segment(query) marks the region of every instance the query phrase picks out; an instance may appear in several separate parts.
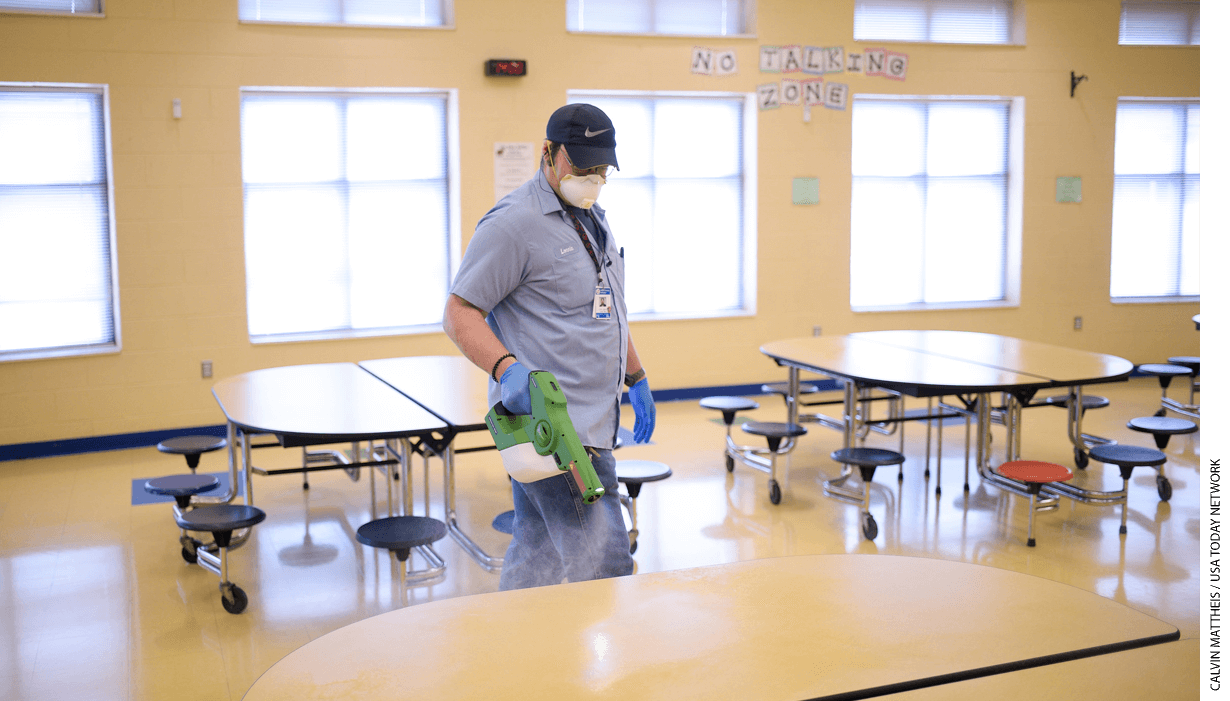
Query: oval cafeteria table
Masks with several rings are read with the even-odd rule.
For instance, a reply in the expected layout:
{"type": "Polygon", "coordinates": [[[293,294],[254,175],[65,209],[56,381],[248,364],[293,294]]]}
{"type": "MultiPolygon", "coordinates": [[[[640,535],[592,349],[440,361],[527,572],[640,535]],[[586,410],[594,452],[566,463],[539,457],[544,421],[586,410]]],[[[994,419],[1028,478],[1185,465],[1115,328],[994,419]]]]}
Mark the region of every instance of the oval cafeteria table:
{"type": "Polygon", "coordinates": [[[1162,643],[1180,637],[1175,627],[1096,594],[1033,576],[966,563],[886,555],[816,555],[768,559],[448,599],[392,611],[338,629],[306,644],[269,668],[245,695],[248,701],[369,698],[374,699],[675,699],[686,698],[783,700],[860,698],[961,681],[1162,643]]]}

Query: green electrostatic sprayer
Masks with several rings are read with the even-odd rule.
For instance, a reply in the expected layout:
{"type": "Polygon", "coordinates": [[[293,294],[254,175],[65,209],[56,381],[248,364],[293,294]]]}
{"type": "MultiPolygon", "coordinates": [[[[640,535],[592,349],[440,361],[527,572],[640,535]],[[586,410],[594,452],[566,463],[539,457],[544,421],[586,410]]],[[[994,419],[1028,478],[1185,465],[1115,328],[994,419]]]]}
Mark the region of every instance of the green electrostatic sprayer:
{"type": "Polygon", "coordinates": [[[485,421],[498,449],[502,450],[523,443],[532,443],[535,450],[541,456],[552,454],[559,471],[570,471],[580,490],[585,503],[592,504],[604,495],[605,491],[567,413],[567,401],[553,374],[546,371],[533,371],[528,375],[532,415],[518,415],[510,413],[500,401],[486,413],[485,421]]]}

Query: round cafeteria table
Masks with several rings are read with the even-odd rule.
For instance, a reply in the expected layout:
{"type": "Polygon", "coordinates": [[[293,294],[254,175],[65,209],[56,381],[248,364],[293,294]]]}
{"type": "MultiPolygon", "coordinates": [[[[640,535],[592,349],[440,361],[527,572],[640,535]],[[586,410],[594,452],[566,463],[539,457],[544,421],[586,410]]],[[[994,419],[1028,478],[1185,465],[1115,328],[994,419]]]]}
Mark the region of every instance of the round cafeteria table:
{"type": "Polygon", "coordinates": [[[1154,645],[1179,638],[1176,627],[1087,591],[1034,576],[966,563],[900,556],[835,554],[775,558],[446,599],[395,610],[351,624],[311,641],[270,667],[245,695],[248,701],[320,698],[439,699],[520,697],[551,700],[720,698],[811,699],[876,689],[882,693],[997,674],[1026,665],[1106,654],[1130,646],[1154,645]]]}

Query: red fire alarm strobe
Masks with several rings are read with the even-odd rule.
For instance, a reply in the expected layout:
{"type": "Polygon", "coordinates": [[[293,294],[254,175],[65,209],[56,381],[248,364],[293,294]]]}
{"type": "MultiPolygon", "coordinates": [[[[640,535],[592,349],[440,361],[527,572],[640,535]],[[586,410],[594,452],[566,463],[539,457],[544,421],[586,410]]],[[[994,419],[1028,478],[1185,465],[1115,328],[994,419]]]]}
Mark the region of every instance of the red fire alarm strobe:
{"type": "Polygon", "coordinates": [[[491,59],[486,61],[485,68],[485,76],[513,76],[518,77],[526,75],[527,69],[527,62],[524,60],[508,59],[491,59]]]}

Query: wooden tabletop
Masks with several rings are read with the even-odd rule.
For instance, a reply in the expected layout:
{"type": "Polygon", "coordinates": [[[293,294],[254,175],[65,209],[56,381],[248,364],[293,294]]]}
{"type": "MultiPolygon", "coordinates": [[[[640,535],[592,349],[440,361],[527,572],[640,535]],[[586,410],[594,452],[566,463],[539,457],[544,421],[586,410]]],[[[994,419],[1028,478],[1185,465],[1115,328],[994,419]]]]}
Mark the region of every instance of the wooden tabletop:
{"type": "Polygon", "coordinates": [[[266,671],[244,697],[250,701],[359,698],[403,699],[520,698],[549,699],[619,699],[744,698],[797,701],[884,687],[889,691],[938,676],[949,682],[1000,671],[1032,659],[1036,664],[1110,652],[1127,645],[1164,642],[1180,636],[1173,626],[1092,593],[1033,576],[966,563],[898,556],[841,554],[777,558],[455,598],[399,609],[338,629],[300,647],[266,671]]]}
{"type": "Polygon", "coordinates": [[[473,431],[485,428],[484,419],[489,407],[487,402],[488,376],[462,356],[419,356],[360,361],[359,366],[460,431],[473,431]]]}
{"type": "Polygon", "coordinates": [[[761,347],[761,351],[779,362],[821,374],[845,378],[918,396],[1006,390],[1024,390],[1124,380],[1134,368],[1130,362],[1122,358],[991,334],[947,331],[881,331],[855,333],[844,336],[795,338],[771,342],[761,347]]]}
{"type": "Polygon", "coordinates": [[[1121,701],[1125,699],[1165,699],[1169,701],[1196,700],[1200,697],[1199,640],[1194,637],[1158,645],[933,687],[879,697],[889,701],[1034,701],[1041,698],[1076,699],[1083,701],[1121,701]]]}
{"type": "Polygon", "coordinates": [[[253,371],[229,378],[214,385],[213,393],[228,421],[250,432],[275,434],[285,447],[422,435],[445,428],[444,422],[352,363],[336,363],[278,367],[253,371]]]}

